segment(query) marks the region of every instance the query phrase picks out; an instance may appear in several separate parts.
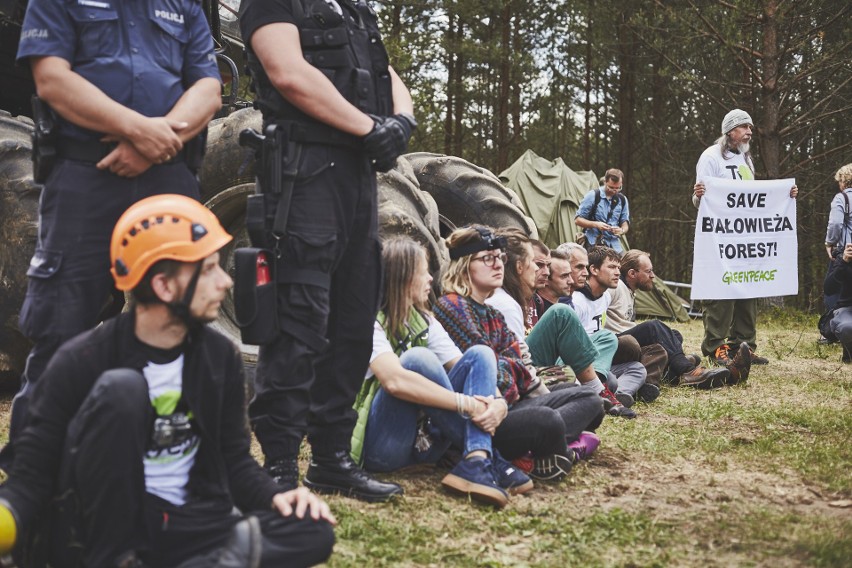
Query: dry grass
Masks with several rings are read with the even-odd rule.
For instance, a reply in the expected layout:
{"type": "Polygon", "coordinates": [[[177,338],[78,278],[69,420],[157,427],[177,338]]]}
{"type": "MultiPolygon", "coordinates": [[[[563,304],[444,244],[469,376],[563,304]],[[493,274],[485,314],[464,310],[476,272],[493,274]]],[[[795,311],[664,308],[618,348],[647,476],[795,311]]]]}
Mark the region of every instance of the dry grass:
{"type": "MultiPolygon", "coordinates": [[[[852,459],[849,440],[852,433],[852,367],[840,364],[840,347],[816,345],[815,317],[771,312],[760,316],[760,351],[772,360],[770,366],[754,368],[747,386],[708,392],[666,387],[658,402],[638,406],[638,420],[607,419],[599,432],[604,442],[594,458],[577,466],[565,482],[538,485],[528,496],[514,498],[504,511],[495,511],[443,493],[439,483],[445,472],[431,467],[417,468],[387,477],[404,485],[407,496],[393,503],[373,505],[342,497],[328,498],[340,521],[332,566],[652,566],[849,566],[852,561],[852,459]]],[[[703,331],[701,321],[675,325],[684,335],[688,351],[697,351],[703,331]]],[[[2,416],[7,416],[8,400],[0,405],[2,416]]],[[[302,469],[307,466],[307,453],[303,454],[302,469]]]]}

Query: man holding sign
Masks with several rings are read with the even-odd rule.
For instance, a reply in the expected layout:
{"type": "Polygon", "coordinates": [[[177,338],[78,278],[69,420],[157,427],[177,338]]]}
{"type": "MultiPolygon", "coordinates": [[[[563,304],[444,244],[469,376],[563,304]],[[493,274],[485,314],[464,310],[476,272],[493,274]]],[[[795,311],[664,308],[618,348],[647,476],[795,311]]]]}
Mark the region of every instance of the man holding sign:
{"type": "Polygon", "coordinates": [[[794,199],[798,192],[794,180],[754,181],[754,165],[749,152],[754,122],[746,111],[734,109],[723,118],[720,138],[703,152],[697,164],[693,203],[700,211],[696,225],[692,299],[704,299],[704,339],[701,351],[714,362],[731,370],[732,382],[745,381],[751,364],[767,364],[768,360],[755,354],[757,305],[756,298],[797,293],[797,255],[795,203],[786,198],[786,183],[793,182],[788,197],[794,199]],[[784,195],[779,196],[779,186],[784,195]]]}

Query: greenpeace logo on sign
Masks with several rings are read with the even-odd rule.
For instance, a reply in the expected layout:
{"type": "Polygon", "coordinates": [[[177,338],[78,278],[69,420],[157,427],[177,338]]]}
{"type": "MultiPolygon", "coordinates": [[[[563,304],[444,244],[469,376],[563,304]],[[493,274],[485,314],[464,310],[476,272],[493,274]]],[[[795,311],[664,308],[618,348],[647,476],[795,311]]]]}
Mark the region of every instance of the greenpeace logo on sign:
{"type": "Polygon", "coordinates": [[[724,284],[740,283],[765,282],[774,281],[778,269],[772,269],[770,270],[761,270],[739,271],[734,272],[726,271],[722,276],[722,280],[724,284]]]}
{"type": "Polygon", "coordinates": [[[172,12],[161,10],[155,10],[155,17],[167,20],[175,23],[184,24],[184,19],[183,15],[172,12]]]}

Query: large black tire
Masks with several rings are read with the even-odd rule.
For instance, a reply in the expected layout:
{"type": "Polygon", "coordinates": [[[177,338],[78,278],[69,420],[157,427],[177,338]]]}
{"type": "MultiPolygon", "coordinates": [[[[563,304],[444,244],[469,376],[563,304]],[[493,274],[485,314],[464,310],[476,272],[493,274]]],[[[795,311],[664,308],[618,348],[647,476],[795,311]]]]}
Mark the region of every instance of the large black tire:
{"type": "Polygon", "coordinates": [[[420,191],[417,180],[410,164],[405,158],[400,158],[394,170],[377,175],[378,191],[378,205],[380,234],[384,238],[394,235],[406,235],[419,242],[428,251],[429,265],[437,290],[442,270],[447,264],[449,259],[447,249],[440,234],[438,209],[432,197],[427,193],[420,191]]]}
{"type": "Polygon", "coordinates": [[[222,191],[243,183],[254,183],[255,175],[255,159],[253,150],[239,146],[239,135],[242,130],[250,128],[260,131],[262,127],[261,113],[253,109],[242,109],[224,118],[213,120],[208,127],[207,149],[200,173],[202,201],[206,202],[222,191]]]}
{"type": "Polygon", "coordinates": [[[27,287],[26,271],[36,243],[40,189],[32,180],[31,141],[33,126],[31,119],[13,116],[0,110],[0,389],[14,389],[18,383],[31,344],[18,330],[18,317],[27,287]]]}
{"type": "Polygon", "coordinates": [[[491,172],[457,157],[423,152],[404,155],[411,165],[422,190],[430,194],[437,204],[441,219],[441,233],[445,238],[454,228],[472,224],[482,224],[497,228],[512,227],[520,228],[533,238],[539,238],[534,222],[526,215],[522,204],[514,192],[500,183],[499,179],[491,172]]]}

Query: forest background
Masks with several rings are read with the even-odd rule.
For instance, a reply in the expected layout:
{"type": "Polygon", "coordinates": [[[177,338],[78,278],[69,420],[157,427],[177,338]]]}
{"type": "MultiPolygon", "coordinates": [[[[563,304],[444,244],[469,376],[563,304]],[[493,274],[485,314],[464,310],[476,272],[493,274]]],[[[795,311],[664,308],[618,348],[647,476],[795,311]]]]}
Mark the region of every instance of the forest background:
{"type": "Polygon", "coordinates": [[[690,200],[698,156],[719,136],[722,118],[732,107],[749,111],[756,125],[752,148],[758,179],[794,177],[798,185],[799,295],[786,302],[799,308],[821,310],[822,282],[827,261],[823,244],[829,204],[838,187],[832,176],[842,164],[852,162],[852,139],[849,128],[852,111],[852,5],[846,0],[673,0],[669,1],[595,0],[528,2],[517,0],[385,0],[376,4],[393,66],[413,93],[419,126],[409,149],[457,155],[498,174],[528,149],[550,160],[561,158],[573,170],[592,170],[599,175],[612,166],[625,172],[624,192],[631,201],[630,246],[651,252],[657,273],[669,280],[690,282],[695,210],[690,200]]]}

